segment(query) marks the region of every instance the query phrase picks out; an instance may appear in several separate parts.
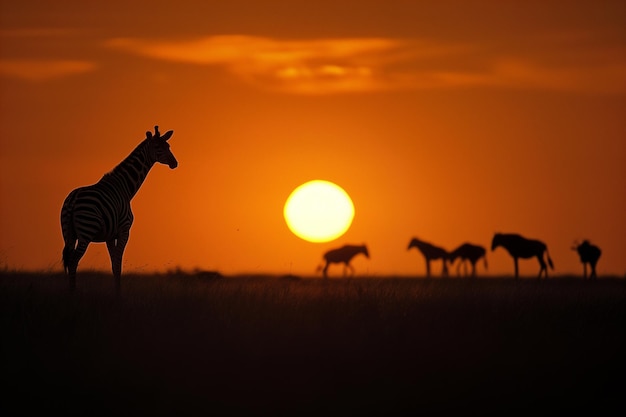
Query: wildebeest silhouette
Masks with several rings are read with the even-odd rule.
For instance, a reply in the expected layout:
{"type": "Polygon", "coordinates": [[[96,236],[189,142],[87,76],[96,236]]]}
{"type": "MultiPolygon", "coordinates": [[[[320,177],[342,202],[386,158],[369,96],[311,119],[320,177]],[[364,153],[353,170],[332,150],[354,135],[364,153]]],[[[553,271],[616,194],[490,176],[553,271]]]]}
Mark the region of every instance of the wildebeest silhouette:
{"type": "Polygon", "coordinates": [[[476,264],[479,259],[483,257],[485,269],[487,269],[486,249],[482,246],[469,243],[464,243],[449,253],[449,260],[452,265],[458,257],[460,260],[459,264],[457,267],[457,275],[462,264],[466,267],[466,261],[469,261],[471,265],[471,276],[476,277],[476,264]]]}
{"type": "Polygon", "coordinates": [[[549,255],[546,244],[538,240],[529,239],[525,238],[518,234],[505,234],[497,233],[493,236],[491,251],[495,250],[499,246],[503,247],[514,259],[515,273],[515,278],[519,278],[518,267],[518,258],[526,259],[536,257],[540,265],[539,279],[545,271],[545,277],[548,278],[548,272],[544,258],[544,251],[547,256],[548,263],[551,269],[554,269],[553,263],[549,255]]]}
{"type": "Polygon", "coordinates": [[[412,238],[408,246],[407,251],[414,247],[424,256],[426,263],[426,276],[430,278],[430,260],[437,260],[441,259],[443,264],[442,275],[447,277],[448,273],[447,264],[447,260],[449,257],[449,253],[445,249],[436,246],[424,241],[422,241],[416,238],[412,238]]]}
{"type": "MultiPolygon", "coordinates": [[[[324,278],[327,278],[327,273],[330,263],[343,263],[344,267],[343,271],[345,277],[347,268],[351,269],[352,275],[354,274],[354,269],[350,262],[354,256],[362,253],[364,255],[369,259],[369,254],[367,246],[365,244],[361,245],[345,245],[339,248],[327,251],[323,256],[326,265],[323,268],[323,274],[324,278]]],[[[322,268],[320,264],[318,271],[322,268]]]]}
{"type": "Polygon", "coordinates": [[[179,164],[171,151],[168,142],[173,133],[172,129],[161,136],[157,125],[154,134],[148,131],[144,140],[118,165],[110,172],[106,174],[96,184],[78,188],[70,192],[64,202],[61,212],[61,227],[64,240],[63,259],[64,268],[69,278],[70,289],[74,290],[76,283],[75,279],[78,264],[91,242],[105,242],[110,256],[117,293],[120,291],[121,266],[124,250],[129,238],[129,232],[134,218],[130,204],[131,200],[139,190],[151,168],[156,163],[167,164],[172,170],[179,164]]]}
{"type": "Polygon", "coordinates": [[[583,264],[583,278],[587,279],[587,262],[591,268],[591,273],[589,277],[591,279],[597,278],[596,269],[596,265],[601,255],[601,249],[598,247],[592,244],[587,240],[584,240],[581,244],[577,245],[576,243],[572,249],[578,252],[580,260],[583,264]]]}

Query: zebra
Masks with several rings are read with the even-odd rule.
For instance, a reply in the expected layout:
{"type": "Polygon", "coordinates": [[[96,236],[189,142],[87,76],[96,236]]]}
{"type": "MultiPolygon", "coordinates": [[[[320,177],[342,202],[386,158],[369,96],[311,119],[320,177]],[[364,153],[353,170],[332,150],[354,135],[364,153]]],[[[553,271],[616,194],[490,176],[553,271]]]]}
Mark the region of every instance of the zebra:
{"type": "MultiPolygon", "coordinates": [[[[471,265],[471,276],[476,277],[476,264],[479,259],[483,258],[485,269],[487,269],[486,249],[482,246],[472,244],[468,243],[464,243],[449,253],[449,262],[453,264],[458,257],[461,261],[457,267],[457,275],[462,264],[466,267],[466,261],[469,261],[471,265]]],[[[465,267],[465,273],[467,270],[465,267]]]]}
{"type": "Polygon", "coordinates": [[[426,262],[426,275],[428,279],[430,276],[430,260],[437,260],[441,259],[443,262],[442,276],[448,276],[447,261],[449,258],[449,253],[445,249],[438,247],[426,242],[420,240],[416,238],[412,238],[408,246],[407,251],[414,247],[420,251],[424,257],[426,262]]]}
{"type": "Polygon", "coordinates": [[[548,263],[551,269],[554,269],[553,263],[549,255],[546,244],[538,240],[527,239],[518,234],[506,234],[496,233],[493,238],[491,249],[492,251],[501,246],[513,257],[515,269],[515,278],[519,278],[518,265],[518,258],[526,259],[534,257],[538,259],[540,265],[539,278],[541,278],[543,272],[545,272],[545,278],[548,279],[548,272],[544,258],[544,251],[546,255],[548,263]]]}
{"type": "MultiPolygon", "coordinates": [[[[367,246],[364,244],[362,245],[345,245],[339,248],[330,250],[323,255],[325,261],[325,265],[323,268],[323,274],[324,278],[328,278],[327,271],[331,263],[344,263],[344,277],[346,274],[346,270],[349,268],[354,275],[354,269],[350,263],[353,257],[362,253],[366,258],[370,258],[367,246]]],[[[318,271],[322,268],[320,264],[318,271]]]]}
{"type": "Polygon", "coordinates": [[[129,233],[133,220],[130,202],[141,186],[153,165],[157,162],[168,165],[172,170],[179,164],[171,151],[168,142],[173,133],[172,129],[161,136],[157,125],[154,133],[147,131],[145,139],[118,165],[93,185],[77,188],[70,192],[63,204],[60,217],[62,233],[65,244],[62,255],[64,269],[69,279],[70,289],[74,290],[76,286],[76,273],[79,262],[91,242],[105,242],[109,253],[117,294],[121,288],[121,268],[123,253],[129,238],[129,233]]]}
{"type": "Polygon", "coordinates": [[[597,278],[596,269],[596,265],[601,255],[601,249],[598,247],[592,244],[587,240],[585,240],[580,244],[578,246],[575,242],[575,246],[571,248],[579,253],[580,260],[583,264],[583,278],[586,279],[587,277],[587,264],[588,262],[591,268],[591,273],[589,277],[591,279],[597,278]]]}

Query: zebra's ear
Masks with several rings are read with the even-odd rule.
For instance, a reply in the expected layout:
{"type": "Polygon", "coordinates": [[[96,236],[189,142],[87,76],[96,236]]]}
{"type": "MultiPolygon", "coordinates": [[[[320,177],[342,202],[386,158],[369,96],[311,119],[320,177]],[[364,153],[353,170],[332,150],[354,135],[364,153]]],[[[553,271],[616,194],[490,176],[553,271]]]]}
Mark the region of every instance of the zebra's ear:
{"type": "Polygon", "coordinates": [[[175,131],[172,130],[168,131],[160,137],[165,141],[169,140],[172,135],[174,132],[175,131]]]}
{"type": "Polygon", "coordinates": [[[151,139],[152,137],[152,132],[150,131],[146,131],[146,137],[147,139],[151,139]]]}

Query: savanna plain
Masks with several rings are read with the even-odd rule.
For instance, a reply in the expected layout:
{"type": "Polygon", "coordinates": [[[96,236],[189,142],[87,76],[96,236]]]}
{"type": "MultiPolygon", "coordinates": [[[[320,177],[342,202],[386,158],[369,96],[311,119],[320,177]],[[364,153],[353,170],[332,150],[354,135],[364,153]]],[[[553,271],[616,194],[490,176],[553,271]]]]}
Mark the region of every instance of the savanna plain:
{"type": "Polygon", "coordinates": [[[331,278],[283,276],[224,276],[209,272],[123,275],[121,295],[115,294],[112,276],[93,272],[78,273],[78,288],[71,294],[63,274],[4,271],[0,276],[2,415],[288,415],[292,416],[353,415],[562,415],[573,412],[589,412],[595,415],[624,415],[626,384],[626,280],[622,277],[601,277],[593,282],[579,277],[529,278],[437,278],[375,277],[331,278]]]}

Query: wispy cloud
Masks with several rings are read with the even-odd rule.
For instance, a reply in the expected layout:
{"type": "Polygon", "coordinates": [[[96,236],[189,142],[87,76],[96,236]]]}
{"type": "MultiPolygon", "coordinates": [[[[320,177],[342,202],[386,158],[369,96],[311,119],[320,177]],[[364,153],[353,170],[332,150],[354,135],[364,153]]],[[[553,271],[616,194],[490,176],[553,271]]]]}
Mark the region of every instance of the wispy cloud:
{"type": "Polygon", "coordinates": [[[525,56],[502,56],[478,45],[422,40],[383,38],[352,38],[293,40],[281,40],[261,37],[232,35],[234,36],[213,36],[183,41],[163,41],[132,38],[119,38],[110,40],[105,44],[111,48],[151,58],[193,64],[220,66],[254,86],[281,92],[301,94],[327,94],[353,92],[419,89],[445,89],[479,87],[506,88],[526,88],[595,93],[626,93],[626,60],[623,54],[610,62],[589,63],[582,57],[576,62],[561,66],[541,64],[537,58],[525,56]]]}
{"type": "Polygon", "coordinates": [[[40,59],[4,59],[0,61],[0,74],[29,81],[45,81],[93,71],[97,68],[95,62],[80,60],[62,60],[40,59]]]}
{"type": "Polygon", "coordinates": [[[229,36],[215,36],[180,42],[146,40],[130,38],[118,38],[106,42],[108,47],[152,58],[187,63],[222,66],[238,77],[258,87],[291,93],[314,94],[384,90],[403,86],[394,80],[394,67],[416,60],[427,60],[462,52],[466,47],[462,45],[441,44],[433,42],[410,42],[385,38],[354,38],[299,40],[278,40],[269,38],[233,35],[229,36]]]}

